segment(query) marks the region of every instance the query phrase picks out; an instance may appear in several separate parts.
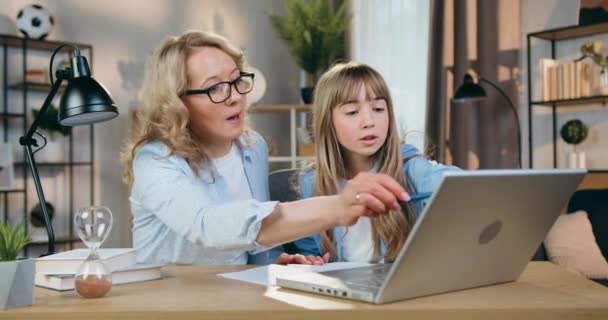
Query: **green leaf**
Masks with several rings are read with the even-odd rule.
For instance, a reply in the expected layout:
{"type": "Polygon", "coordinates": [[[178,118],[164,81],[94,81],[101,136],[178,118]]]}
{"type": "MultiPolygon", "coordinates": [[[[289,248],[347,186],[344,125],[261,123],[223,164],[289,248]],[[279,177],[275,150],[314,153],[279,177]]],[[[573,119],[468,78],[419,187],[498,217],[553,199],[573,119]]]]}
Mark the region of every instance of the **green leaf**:
{"type": "Polygon", "coordinates": [[[565,142],[569,144],[576,145],[581,143],[587,138],[588,134],[588,128],[582,121],[578,119],[574,119],[567,122],[563,125],[560,131],[560,135],[565,142]]]}
{"type": "Polygon", "coordinates": [[[285,0],[285,12],[283,16],[273,12],[266,12],[278,35],[287,45],[293,58],[299,67],[314,77],[319,72],[327,68],[334,57],[344,55],[345,32],[351,17],[346,13],[347,1],[343,2],[334,13],[329,0],[285,0]]]}
{"type": "Polygon", "coordinates": [[[22,249],[26,246],[29,241],[29,236],[26,234],[25,225],[23,222],[13,229],[5,222],[0,222],[0,261],[9,261],[16,260],[17,256],[22,249]]]}
{"type": "MultiPolygon", "coordinates": [[[[38,128],[47,130],[52,138],[54,133],[58,133],[64,136],[71,135],[72,127],[68,126],[64,126],[59,123],[58,116],[59,113],[57,108],[52,104],[51,104],[46,111],[40,118],[38,128]]],[[[32,114],[34,119],[38,118],[39,110],[35,109],[32,109],[32,114]]]]}

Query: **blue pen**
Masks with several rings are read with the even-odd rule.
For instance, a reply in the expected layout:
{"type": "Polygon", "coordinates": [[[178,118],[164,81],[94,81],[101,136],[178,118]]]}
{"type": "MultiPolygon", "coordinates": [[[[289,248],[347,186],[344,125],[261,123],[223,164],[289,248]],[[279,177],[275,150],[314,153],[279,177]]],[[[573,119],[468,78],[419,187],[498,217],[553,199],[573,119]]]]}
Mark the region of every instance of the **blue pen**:
{"type": "Polygon", "coordinates": [[[417,201],[422,200],[428,198],[432,195],[432,192],[421,192],[423,193],[411,194],[410,195],[410,200],[408,201],[398,200],[398,202],[402,207],[408,202],[417,201]]]}
{"type": "Polygon", "coordinates": [[[409,202],[414,201],[422,200],[428,198],[432,195],[432,192],[421,192],[423,193],[419,193],[411,195],[410,194],[410,198],[409,202]]]}

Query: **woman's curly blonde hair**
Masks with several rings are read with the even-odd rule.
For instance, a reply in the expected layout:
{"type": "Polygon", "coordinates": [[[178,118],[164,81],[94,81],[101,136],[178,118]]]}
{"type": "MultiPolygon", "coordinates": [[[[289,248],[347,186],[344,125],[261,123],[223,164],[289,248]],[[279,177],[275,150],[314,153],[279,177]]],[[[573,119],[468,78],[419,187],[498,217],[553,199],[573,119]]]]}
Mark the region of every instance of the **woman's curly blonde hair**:
{"type": "Polygon", "coordinates": [[[189,113],[187,108],[178,96],[187,89],[188,79],[186,61],[191,49],[201,47],[214,47],[220,49],[234,59],[239,69],[243,71],[245,63],[243,53],[224,38],[211,32],[199,31],[188,31],[182,34],[165,39],[148,61],[140,99],[143,103],[137,110],[135,115],[136,123],[130,138],[122,153],[122,160],[124,167],[124,179],[127,184],[131,185],[133,181],[133,160],[139,148],[145,143],[156,140],[165,143],[170,149],[172,154],[180,156],[187,160],[193,171],[198,173],[202,167],[210,161],[206,148],[194,137],[189,128],[189,113]]]}

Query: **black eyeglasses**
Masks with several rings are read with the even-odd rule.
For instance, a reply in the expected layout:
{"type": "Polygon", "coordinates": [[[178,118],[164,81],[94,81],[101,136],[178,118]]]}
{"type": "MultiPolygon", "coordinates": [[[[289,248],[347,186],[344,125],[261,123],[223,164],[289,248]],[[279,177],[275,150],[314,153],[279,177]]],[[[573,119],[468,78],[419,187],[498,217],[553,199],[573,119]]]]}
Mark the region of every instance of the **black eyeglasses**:
{"type": "Polygon", "coordinates": [[[233,85],[237,92],[241,94],[245,94],[249,93],[253,89],[254,79],[254,73],[249,73],[241,72],[238,78],[232,81],[228,81],[220,82],[206,89],[186,90],[179,96],[202,94],[207,94],[213,103],[221,103],[225,101],[230,97],[231,93],[231,89],[233,85]]]}

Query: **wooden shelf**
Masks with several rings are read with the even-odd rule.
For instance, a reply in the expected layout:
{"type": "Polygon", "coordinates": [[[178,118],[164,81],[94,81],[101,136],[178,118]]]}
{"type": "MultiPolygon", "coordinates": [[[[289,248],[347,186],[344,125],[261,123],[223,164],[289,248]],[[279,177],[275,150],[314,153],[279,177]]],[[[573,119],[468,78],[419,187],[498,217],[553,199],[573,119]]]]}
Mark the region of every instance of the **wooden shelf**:
{"type": "MultiPolygon", "coordinates": [[[[36,166],[39,167],[44,167],[63,166],[88,166],[93,165],[89,162],[36,162],[36,166]]],[[[14,164],[17,166],[29,165],[28,164],[27,162],[16,162],[14,164]]]]}
{"type": "MultiPolygon", "coordinates": [[[[52,87],[50,83],[45,83],[23,82],[18,82],[20,83],[15,83],[8,86],[9,89],[18,90],[22,90],[26,87],[28,91],[30,91],[45,93],[49,93],[52,87]]],[[[65,85],[63,85],[59,88],[58,92],[62,92],[65,88],[65,85]]]]}
{"type": "Polygon", "coordinates": [[[608,32],[608,23],[602,23],[598,24],[589,25],[581,26],[571,26],[547,30],[527,34],[531,37],[535,37],[547,40],[564,40],[590,36],[594,35],[608,32]]]}
{"type": "Polygon", "coordinates": [[[0,118],[23,118],[24,116],[24,114],[16,113],[0,113],[0,118]]]}
{"type": "Polygon", "coordinates": [[[23,189],[0,189],[0,193],[22,193],[26,191],[23,189]]]}
{"type": "Polygon", "coordinates": [[[311,105],[297,104],[278,104],[274,105],[255,105],[251,106],[246,110],[250,113],[262,113],[283,112],[289,112],[293,109],[298,112],[312,112],[312,108],[311,105]]]}
{"type": "Polygon", "coordinates": [[[289,162],[293,160],[298,161],[310,161],[315,159],[315,157],[309,156],[311,157],[296,156],[298,157],[282,156],[270,156],[269,158],[269,162],[289,162]]]}
{"type": "MultiPolygon", "coordinates": [[[[13,35],[6,35],[2,34],[0,37],[0,45],[16,48],[23,48],[24,46],[28,49],[43,50],[53,52],[57,47],[68,42],[55,41],[51,40],[39,40],[23,38],[13,35]]],[[[92,49],[91,45],[76,43],[70,41],[69,43],[75,45],[81,49],[92,49]]],[[[71,47],[66,47],[65,50],[71,50],[71,47]]]]}
{"type": "Polygon", "coordinates": [[[269,105],[266,104],[262,105],[256,105],[250,106],[247,110],[249,114],[257,114],[254,119],[263,118],[268,114],[277,115],[283,118],[288,118],[289,130],[288,134],[279,133],[278,139],[288,139],[289,143],[289,152],[286,156],[284,150],[281,156],[269,156],[269,162],[282,165],[289,163],[292,168],[300,167],[304,161],[314,160],[314,157],[303,156],[299,156],[297,133],[296,129],[298,125],[298,118],[300,121],[300,125],[306,125],[301,122],[306,120],[306,118],[310,116],[312,109],[312,105],[302,104],[275,104],[269,105]]]}
{"type": "Polygon", "coordinates": [[[539,105],[546,106],[550,107],[554,105],[559,106],[572,106],[584,104],[589,104],[600,103],[604,105],[608,102],[608,96],[604,95],[599,96],[581,97],[582,98],[570,99],[555,100],[545,101],[532,101],[531,103],[534,105],[539,105]]]}

